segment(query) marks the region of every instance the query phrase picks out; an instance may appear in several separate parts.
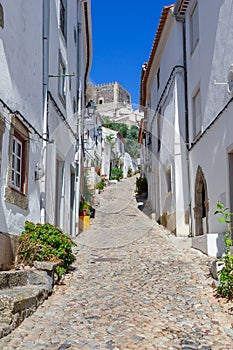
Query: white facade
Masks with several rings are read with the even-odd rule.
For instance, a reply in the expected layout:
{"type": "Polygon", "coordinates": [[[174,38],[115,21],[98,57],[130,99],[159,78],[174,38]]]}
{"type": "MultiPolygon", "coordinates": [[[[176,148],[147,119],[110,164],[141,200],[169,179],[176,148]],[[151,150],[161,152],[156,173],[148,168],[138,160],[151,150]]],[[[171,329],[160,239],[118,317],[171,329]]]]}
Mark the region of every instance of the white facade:
{"type": "Polygon", "coordinates": [[[163,12],[148,64],[143,67],[141,87],[141,100],[145,110],[145,115],[140,134],[140,142],[145,146],[141,148],[142,169],[148,181],[148,198],[151,208],[151,212],[156,214],[156,218],[171,229],[168,220],[161,220],[161,216],[166,213],[168,208],[176,213],[173,223],[177,235],[188,234],[192,237],[193,247],[197,248],[210,255],[217,256],[221,255],[223,248],[222,234],[225,229],[224,224],[219,223],[219,217],[214,214],[218,198],[233,212],[233,183],[232,179],[233,163],[233,140],[231,130],[233,126],[233,94],[232,90],[233,72],[232,60],[233,42],[232,0],[226,0],[219,2],[213,2],[209,0],[178,0],[174,7],[164,7],[163,12]],[[169,72],[177,65],[185,67],[177,71],[169,82],[169,88],[164,89],[169,72]],[[155,145],[160,139],[160,155],[155,155],[151,162],[151,154],[154,155],[155,145]],[[153,111],[160,112],[160,120],[156,122],[156,115],[153,111]],[[165,192],[169,180],[169,187],[169,195],[165,192]],[[188,74],[185,81],[185,70],[188,74]]]}
{"type": "Polygon", "coordinates": [[[102,165],[102,125],[103,121],[99,114],[95,111],[89,118],[85,120],[84,145],[85,152],[84,165],[84,169],[85,185],[81,193],[82,196],[86,201],[91,203],[94,195],[95,195],[96,184],[100,182],[101,169],[102,165]]]}
{"type": "MultiPolygon", "coordinates": [[[[66,233],[74,235],[77,221],[75,206],[75,183],[80,183],[81,172],[77,177],[77,167],[75,161],[76,150],[81,148],[81,140],[77,141],[78,130],[82,124],[82,111],[85,106],[85,87],[90,70],[91,58],[91,32],[90,1],[62,0],[49,1],[45,0],[32,1],[22,0],[16,1],[2,0],[0,6],[0,67],[1,73],[0,100],[0,163],[1,171],[0,232],[0,248],[1,264],[5,264],[8,247],[10,250],[8,234],[18,235],[23,231],[25,220],[36,222],[49,222],[62,228],[66,233]]],[[[82,156],[78,160],[81,168],[82,156]]]]}
{"type": "Polygon", "coordinates": [[[35,165],[40,162],[41,156],[43,127],[42,82],[42,66],[41,62],[42,42],[42,27],[41,23],[42,13],[42,5],[40,1],[34,3],[22,1],[15,2],[11,1],[1,1],[1,8],[0,41],[0,67],[1,75],[0,98],[0,184],[1,197],[0,202],[0,263],[3,267],[11,262],[13,246],[8,234],[17,235],[23,231],[25,220],[40,221],[40,190],[39,185],[35,180],[35,165]],[[18,173],[13,172],[12,162],[15,170],[17,166],[15,160],[20,163],[24,162],[27,170],[25,174],[21,173],[18,165],[18,173]],[[13,156],[13,144],[15,140],[17,135],[17,146],[19,157],[13,156]],[[32,16],[33,12],[37,16],[32,16]],[[28,64],[24,64],[27,59],[28,64]]]}
{"type": "Polygon", "coordinates": [[[221,244],[222,239],[221,234],[225,229],[224,224],[219,223],[218,216],[214,215],[218,198],[232,211],[233,207],[232,184],[232,162],[233,140],[232,134],[233,122],[232,118],[233,112],[232,92],[229,94],[228,73],[233,61],[232,55],[233,47],[233,2],[228,0],[217,2],[198,0],[200,1],[189,1],[189,5],[185,13],[187,58],[189,118],[190,150],[189,155],[190,161],[192,213],[193,229],[193,243],[194,247],[202,238],[203,245],[198,248],[203,250],[205,245],[210,239],[215,240],[216,233],[220,234],[214,249],[210,248],[207,253],[211,255],[220,255],[222,251],[221,244]],[[198,20],[195,31],[198,35],[197,42],[193,43],[193,36],[191,31],[193,18],[197,14],[198,20]],[[199,107],[195,109],[198,92],[200,96],[198,103],[199,107]]]}
{"type": "Polygon", "coordinates": [[[125,157],[124,142],[122,136],[118,133],[120,132],[104,127],[102,127],[102,139],[103,137],[102,146],[102,163],[101,174],[106,176],[107,179],[111,178],[110,177],[111,168],[116,166],[121,168],[122,170],[124,169],[125,157]]]}
{"type": "Polygon", "coordinates": [[[176,22],[173,16],[173,6],[164,8],[160,22],[142,84],[142,88],[144,91],[144,105],[145,109],[144,128],[144,136],[141,141],[142,143],[142,169],[148,181],[148,201],[147,205],[156,219],[178,235],[183,236],[188,235],[189,223],[187,219],[189,212],[189,203],[187,175],[187,161],[186,163],[187,152],[185,144],[185,97],[184,93],[185,79],[185,70],[182,51],[183,46],[182,37],[182,28],[180,24],[176,22]]]}

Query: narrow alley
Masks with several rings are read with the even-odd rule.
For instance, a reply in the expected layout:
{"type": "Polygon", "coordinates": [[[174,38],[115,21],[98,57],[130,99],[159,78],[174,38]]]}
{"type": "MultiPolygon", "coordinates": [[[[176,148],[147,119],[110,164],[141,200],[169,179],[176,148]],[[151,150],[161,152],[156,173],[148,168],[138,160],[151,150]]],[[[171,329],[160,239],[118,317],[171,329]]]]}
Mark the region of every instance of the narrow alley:
{"type": "Polygon", "coordinates": [[[209,274],[209,258],[183,244],[183,239],[174,238],[140,211],[134,195],[135,177],[108,186],[96,200],[96,215],[89,230],[83,231],[77,239],[75,270],[64,278],[64,283],[56,288],[54,294],[15,330],[11,334],[0,340],[0,350],[23,349],[53,350],[76,349],[88,350],[107,349],[118,350],[127,349],[136,350],[185,349],[218,350],[233,349],[233,317],[228,309],[221,308],[211,286],[212,280],[209,274]]]}

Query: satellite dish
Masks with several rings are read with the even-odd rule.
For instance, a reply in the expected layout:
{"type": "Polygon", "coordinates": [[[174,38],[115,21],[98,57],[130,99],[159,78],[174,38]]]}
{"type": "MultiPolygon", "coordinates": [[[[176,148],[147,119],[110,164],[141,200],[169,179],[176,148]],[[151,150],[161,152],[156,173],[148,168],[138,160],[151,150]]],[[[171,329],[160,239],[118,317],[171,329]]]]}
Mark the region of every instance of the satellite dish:
{"type": "Polygon", "coordinates": [[[233,65],[232,63],[228,71],[228,78],[227,89],[229,94],[233,96],[233,65]]]}

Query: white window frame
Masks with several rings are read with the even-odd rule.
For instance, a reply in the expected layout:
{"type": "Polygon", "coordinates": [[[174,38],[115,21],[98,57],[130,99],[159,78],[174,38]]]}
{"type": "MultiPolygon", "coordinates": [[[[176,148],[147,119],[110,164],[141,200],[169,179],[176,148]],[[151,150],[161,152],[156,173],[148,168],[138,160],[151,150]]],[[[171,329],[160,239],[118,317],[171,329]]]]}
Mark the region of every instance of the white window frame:
{"type": "Polygon", "coordinates": [[[190,15],[190,36],[191,54],[192,54],[196,47],[199,41],[199,17],[198,2],[196,2],[190,15]]]}
{"type": "Polygon", "coordinates": [[[23,167],[23,142],[20,140],[15,136],[13,136],[12,155],[12,187],[17,190],[21,192],[22,192],[22,185],[23,173],[22,175],[23,167]],[[20,150],[20,152],[17,151],[20,150]]]}
{"type": "Polygon", "coordinates": [[[9,203],[10,203],[19,207],[23,210],[28,210],[28,191],[29,169],[29,153],[30,145],[29,130],[25,126],[16,116],[12,114],[11,119],[10,139],[8,157],[7,183],[4,190],[4,200],[9,203]],[[12,147],[15,142],[15,148],[12,147]]]}

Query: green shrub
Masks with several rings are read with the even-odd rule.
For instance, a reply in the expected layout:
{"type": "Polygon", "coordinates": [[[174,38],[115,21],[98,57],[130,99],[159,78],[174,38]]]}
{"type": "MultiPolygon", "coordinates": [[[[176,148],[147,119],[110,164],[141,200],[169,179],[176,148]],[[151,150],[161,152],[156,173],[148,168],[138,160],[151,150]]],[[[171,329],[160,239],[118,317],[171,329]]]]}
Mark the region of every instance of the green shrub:
{"type": "Polygon", "coordinates": [[[123,170],[120,168],[115,167],[111,169],[110,178],[110,180],[118,180],[118,181],[123,178],[123,170]]]}
{"type": "Polygon", "coordinates": [[[32,266],[34,261],[45,261],[60,262],[60,265],[55,269],[59,277],[66,272],[68,268],[76,259],[72,252],[72,247],[76,245],[70,238],[68,235],[63,233],[59,228],[52,225],[48,223],[44,224],[35,224],[26,220],[24,227],[24,233],[19,237],[19,245],[17,253],[17,262],[25,264],[32,266]]]}
{"type": "Polygon", "coordinates": [[[136,191],[138,195],[142,195],[140,194],[145,193],[148,191],[148,187],[147,180],[145,177],[138,177],[140,178],[136,178],[136,191]]]}
{"type": "Polygon", "coordinates": [[[225,297],[230,300],[233,299],[233,251],[229,248],[233,246],[232,236],[231,217],[233,213],[229,212],[229,209],[224,206],[219,200],[217,203],[217,209],[215,214],[222,214],[218,221],[226,224],[226,230],[224,233],[224,239],[226,247],[226,251],[220,260],[223,262],[223,268],[220,270],[219,275],[220,284],[217,288],[217,292],[219,296],[225,297]]]}
{"type": "Polygon", "coordinates": [[[128,177],[132,177],[133,176],[133,172],[131,167],[128,167],[127,176],[128,177]]]}
{"type": "Polygon", "coordinates": [[[96,189],[103,190],[104,189],[104,185],[103,181],[101,181],[96,184],[96,189]]]}

